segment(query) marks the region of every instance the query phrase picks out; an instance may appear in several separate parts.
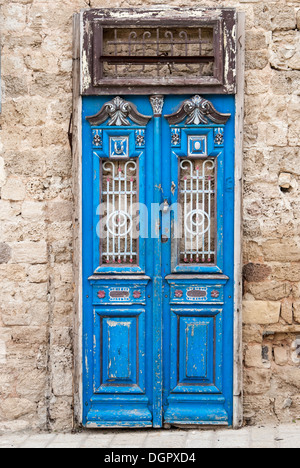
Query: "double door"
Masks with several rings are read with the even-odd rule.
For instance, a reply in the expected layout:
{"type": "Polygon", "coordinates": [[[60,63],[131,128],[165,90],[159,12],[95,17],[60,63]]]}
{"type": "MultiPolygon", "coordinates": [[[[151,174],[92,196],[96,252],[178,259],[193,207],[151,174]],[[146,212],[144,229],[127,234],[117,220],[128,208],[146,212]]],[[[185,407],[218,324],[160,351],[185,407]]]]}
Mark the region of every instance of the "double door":
{"type": "Polygon", "coordinates": [[[82,182],[83,192],[83,423],[89,427],[161,427],[165,425],[232,425],[233,397],[233,315],[234,201],[234,98],[230,96],[109,96],[83,98],[83,155],[82,182]]]}

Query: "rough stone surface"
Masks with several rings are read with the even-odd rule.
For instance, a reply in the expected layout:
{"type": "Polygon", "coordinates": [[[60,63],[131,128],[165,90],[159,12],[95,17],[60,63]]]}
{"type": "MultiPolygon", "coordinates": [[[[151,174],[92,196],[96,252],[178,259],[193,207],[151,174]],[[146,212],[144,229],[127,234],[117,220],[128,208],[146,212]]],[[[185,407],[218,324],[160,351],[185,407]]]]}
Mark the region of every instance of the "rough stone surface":
{"type": "Polygon", "coordinates": [[[263,325],[274,324],[279,322],[280,312],[280,302],[260,301],[243,301],[243,316],[245,324],[259,324],[263,325]]]}
{"type": "MultiPolygon", "coordinates": [[[[148,0],[67,0],[63,3],[59,0],[1,0],[1,39],[2,111],[0,120],[0,431],[17,431],[27,429],[67,430],[72,428],[74,399],[73,378],[73,338],[79,332],[73,328],[74,292],[72,270],[74,257],[72,216],[76,197],[76,184],[72,179],[72,160],[67,133],[72,106],[72,15],[87,7],[142,7],[154,5],[195,7],[195,0],[148,0]]],[[[300,199],[299,195],[300,173],[300,54],[299,43],[300,13],[298,0],[199,0],[196,5],[212,7],[232,6],[246,12],[246,77],[244,151],[244,308],[245,422],[251,424],[290,422],[300,417],[299,364],[293,358],[292,345],[300,334],[300,234],[299,227],[300,199]]],[[[263,431],[255,440],[258,446],[266,440],[267,434],[263,431]]],[[[221,438],[221,445],[229,442],[221,438]]]]}
{"type": "Polygon", "coordinates": [[[243,275],[245,280],[249,282],[259,282],[264,280],[268,278],[272,270],[271,269],[269,265],[258,264],[254,264],[250,263],[246,265],[245,265],[243,269],[243,275]]]}
{"type": "Polygon", "coordinates": [[[293,317],[295,321],[296,322],[300,324],[300,301],[297,301],[293,303],[293,317]]]}
{"type": "Polygon", "coordinates": [[[0,243],[0,264],[7,263],[11,258],[11,249],[8,245],[4,243],[0,243]]]}

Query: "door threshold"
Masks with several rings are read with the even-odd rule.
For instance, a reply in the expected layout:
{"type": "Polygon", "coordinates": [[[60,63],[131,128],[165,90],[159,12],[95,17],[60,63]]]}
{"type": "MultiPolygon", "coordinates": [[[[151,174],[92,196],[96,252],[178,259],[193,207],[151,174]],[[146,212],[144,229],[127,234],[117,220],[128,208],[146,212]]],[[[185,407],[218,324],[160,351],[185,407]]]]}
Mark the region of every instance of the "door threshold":
{"type": "Polygon", "coordinates": [[[136,422],[138,423],[130,422],[109,422],[109,421],[105,423],[101,422],[99,422],[87,423],[85,427],[87,429],[112,429],[110,430],[119,429],[138,429],[153,428],[153,427],[152,423],[147,423],[136,422]]]}
{"type": "Polygon", "coordinates": [[[170,429],[175,428],[189,430],[199,430],[203,431],[208,430],[213,430],[217,428],[229,428],[229,427],[228,423],[220,423],[216,422],[208,424],[207,422],[206,422],[202,424],[200,423],[171,423],[173,424],[165,423],[164,425],[164,429],[170,429]]]}

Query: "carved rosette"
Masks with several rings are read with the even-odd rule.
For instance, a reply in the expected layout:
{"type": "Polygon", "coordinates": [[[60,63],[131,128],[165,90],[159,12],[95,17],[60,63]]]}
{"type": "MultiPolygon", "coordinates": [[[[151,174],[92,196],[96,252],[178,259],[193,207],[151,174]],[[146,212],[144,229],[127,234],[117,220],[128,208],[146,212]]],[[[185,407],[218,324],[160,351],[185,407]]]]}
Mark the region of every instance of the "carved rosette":
{"type": "Polygon", "coordinates": [[[183,122],[186,118],[185,125],[207,125],[210,121],[217,124],[226,124],[231,115],[232,114],[222,114],[216,110],[211,102],[205,99],[198,95],[197,95],[192,98],[184,101],[178,111],[173,114],[169,115],[165,115],[165,117],[168,121],[170,125],[175,125],[183,122]]]}
{"type": "Polygon", "coordinates": [[[214,298],[219,298],[220,294],[221,293],[217,290],[213,290],[211,293],[211,297],[214,298]]]}
{"type": "Polygon", "coordinates": [[[130,126],[131,124],[129,120],[130,119],[135,123],[139,125],[144,126],[148,123],[151,118],[150,116],[146,116],[139,113],[136,107],[133,103],[126,101],[120,97],[115,97],[113,100],[105,104],[102,108],[99,113],[93,116],[87,117],[87,119],[92,126],[101,125],[109,119],[108,126],[130,126]]]}
{"type": "Polygon", "coordinates": [[[154,115],[154,117],[160,117],[162,114],[164,103],[164,96],[162,95],[154,95],[150,97],[150,103],[151,103],[154,115]]]}
{"type": "Polygon", "coordinates": [[[182,298],[183,296],[183,291],[181,290],[176,290],[175,293],[175,297],[178,298],[182,298]]]}

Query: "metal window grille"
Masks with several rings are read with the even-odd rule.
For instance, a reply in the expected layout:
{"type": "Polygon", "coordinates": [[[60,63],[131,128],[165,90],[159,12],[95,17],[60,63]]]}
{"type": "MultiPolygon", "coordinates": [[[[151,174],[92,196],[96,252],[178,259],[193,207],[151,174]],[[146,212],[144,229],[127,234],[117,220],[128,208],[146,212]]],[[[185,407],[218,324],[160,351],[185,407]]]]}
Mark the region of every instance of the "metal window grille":
{"type": "Polygon", "coordinates": [[[182,231],[183,235],[181,239],[180,252],[180,263],[191,263],[214,264],[216,259],[215,254],[216,225],[215,219],[216,209],[216,189],[215,185],[216,161],[213,159],[197,160],[199,159],[182,159],[180,163],[180,203],[183,208],[182,217],[182,231]]]}
{"type": "Polygon", "coordinates": [[[102,183],[101,196],[104,209],[100,226],[101,247],[101,251],[102,264],[126,264],[130,265],[138,263],[138,242],[136,213],[134,209],[138,201],[137,182],[137,170],[138,164],[135,158],[127,161],[102,161],[102,183]]]}

